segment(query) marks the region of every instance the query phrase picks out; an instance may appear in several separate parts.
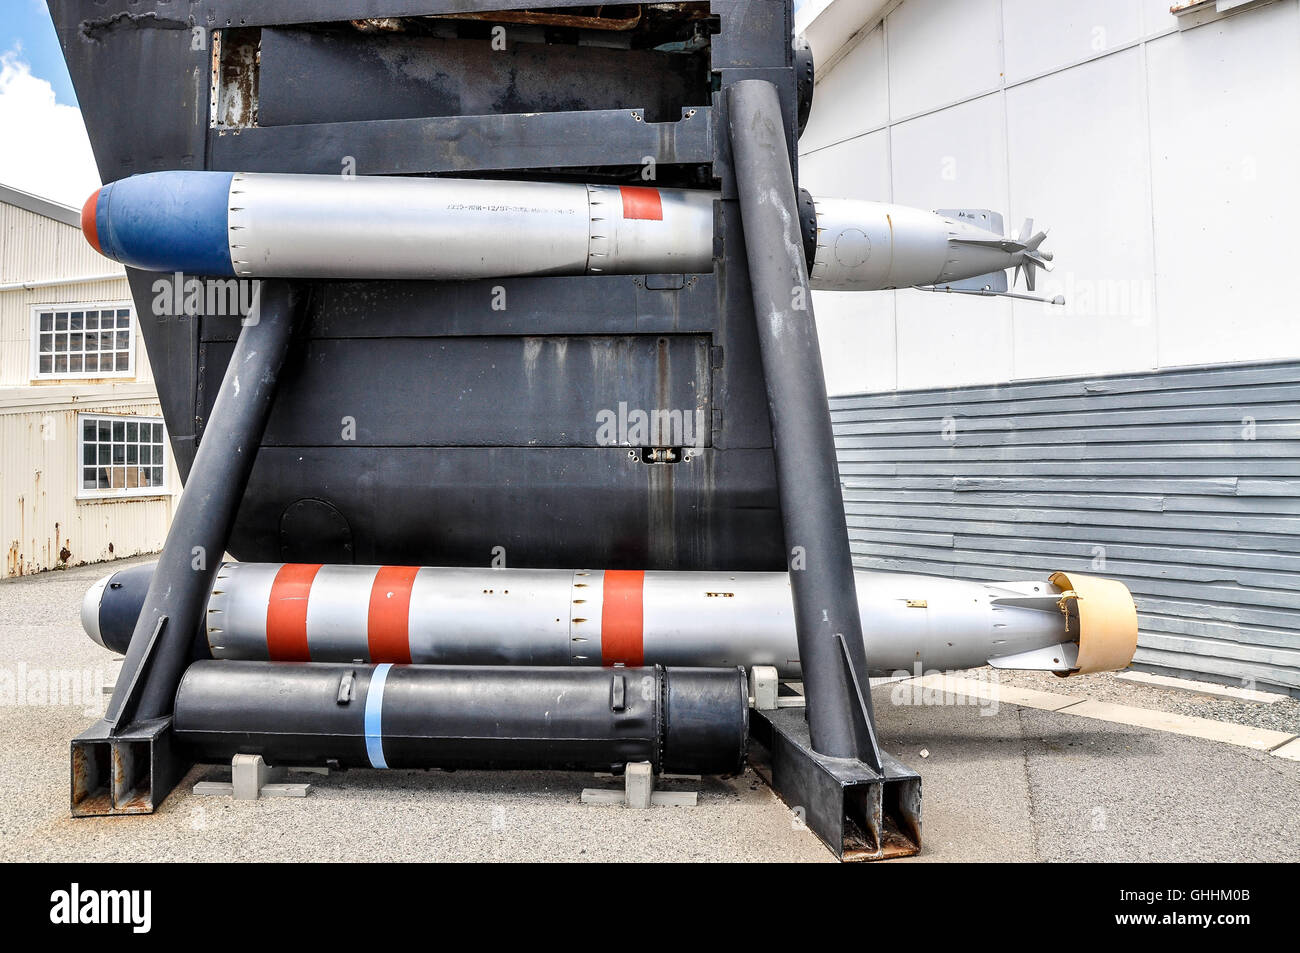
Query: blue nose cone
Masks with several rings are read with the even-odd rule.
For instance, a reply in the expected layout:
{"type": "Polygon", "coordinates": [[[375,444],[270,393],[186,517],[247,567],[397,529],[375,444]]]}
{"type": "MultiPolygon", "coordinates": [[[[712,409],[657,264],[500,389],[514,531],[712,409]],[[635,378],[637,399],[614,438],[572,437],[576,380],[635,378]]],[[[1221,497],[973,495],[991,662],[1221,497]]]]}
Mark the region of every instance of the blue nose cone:
{"type": "Polygon", "coordinates": [[[96,249],[109,258],[138,269],[210,276],[234,276],[230,253],[228,231],[229,194],[233,173],[169,171],[138,175],[107,185],[88,201],[83,216],[83,231],[96,249]]]}

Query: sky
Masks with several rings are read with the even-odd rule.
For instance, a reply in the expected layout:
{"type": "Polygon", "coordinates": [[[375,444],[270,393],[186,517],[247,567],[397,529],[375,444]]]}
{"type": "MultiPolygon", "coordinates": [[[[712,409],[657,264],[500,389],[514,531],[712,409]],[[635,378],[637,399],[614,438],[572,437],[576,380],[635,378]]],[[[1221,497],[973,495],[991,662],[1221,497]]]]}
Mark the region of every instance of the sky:
{"type": "Polygon", "coordinates": [[[6,130],[5,143],[0,149],[0,183],[78,208],[100,183],[81,115],[50,16],[43,0],[0,0],[0,129],[6,130]]]}

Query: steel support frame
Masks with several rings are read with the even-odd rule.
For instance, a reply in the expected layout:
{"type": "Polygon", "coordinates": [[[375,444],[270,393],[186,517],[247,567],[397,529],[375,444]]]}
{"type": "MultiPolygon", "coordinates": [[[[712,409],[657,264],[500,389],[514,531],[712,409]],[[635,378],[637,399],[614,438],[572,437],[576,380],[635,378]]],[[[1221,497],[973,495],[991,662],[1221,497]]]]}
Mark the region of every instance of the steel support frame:
{"type": "MultiPolygon", "coordinates": [[[[719,241],[729,248],[728,260],[739,254],[740,229],[730,212],[735,208],[738,178],[742,192],[747,191],[748,174],[734,175],[727,107],[728,89],[740,79],[768,78],[779,85],[787,101],[775,120],[786,151],[785,190],[792,191],[791,165],[795,162],[795,94],[788,61],[781,53],[789,47],[789,6],[743,0],[711,0],[712,11],[721,19],[722,29],[713,39],[712,64],[723,90],[714,96],[713,107],[700,110],[690,121],[674,124],[638,124],[631,114],[594,117],[578,112],[542,116],[535,122],[527,117],[418,119],[393,122],[317,123],[301,141],[282,129],[247,129],[240,135],[214,133],[205,121],[178,129],[168,109],[136,109],[137,122],[123,125],[102,119],[91,129],[102,174],[106,181],[153,168],[239,167],[291,172],[307,171],[314,159],[304,151],[312,145],[315,155],[326,154],[317,141],[341,134],[358,135],[376,148],[366,154],[374,168],[363,166],[363,172],[427,172],[455,167],[459,171],[525,169],[539,167],[582,167],[608,157],[607,144],[616,134],[637,141],[636,151],[666,164],[712,160],[714,178],[722,183],[724,199],[719,205],[719,241]],[[465,145],[447,149],[430,148],[426,133],[435,126],[438,130],[459,129],[469,135],[465,145]],[[139,141],[153,141],[155,154],[148,166],[139,163],[139,141]],[[398,128],[397,141],[380,143],[377,134],[391,131],[398,128]],[[590,142],[603,143],[595,156],[590,142]],[[654,135],[649,147],[641,140],[654,135]]],[[[200,24],[215,28],[234,22],[252,26],[302,23],[314,20],[345,20],[375,17],[578,5],[582,0],[345,0],[325,6],[308,0],[199,0],[186,23],[176,20],[168,0],[141,0],[126,16],[107,16],[97,0],[50,0],[64,49],[76,52],[74,73],[90,119],[111,114],[104,104],[120,102],[121,89],[96,93],[95,77],[144,55],[178,73],[193,69],[201,75],[210,68],[210,54],[157,39],[161,34],[171,38],[172,30],[135,29],[135,25],[167,27],[200,24]],[[95,47],[87,53],[83,34],[95,31],[95,47]]],[[[715,317],[705,295],[647,290],[635,278],[527,279],[529,288],[549,282],[556,296],[566,297],[600,280],[602,293],[593,297],[604,302],[612,289],[644,298],[654,316],[648,322],[639,308],[635,334],[684,329],[681,322],[697,318],[715,330],[715,389],[733,396],[726,406],[726,430],[716,408],[713,426],[718,447],[741,457],[747,467],[758,470],[761,484],[771,458],[766,450],[766,418],[755,375],[746,373],[753,351],[753,339],[733,326],[748,320],[749,305],[743,256],[734,268],[724,259],[716,277],[731,288],[720,298],[715,317]],[[761,430],[764,438],[756,441],[753,434],[761,430]],[[670,303],[660,316],[662,303],[670,303]]],[[[102,720],[73,743],[73,797],[87,814],[150,811],[176,782],[175,769],[185,769],[170,753],[170,715],[148,720],[139,707],[128,721],[114,726],[102,720]],[[131,766],[117,792],[108,785],[116,751],[118,764],[131,766]],[[149,765],[143,801],[133,795],[132,777],[140,777],[145,763],[149,765]],[[77,767],[80,747],[80,785],[77,767]]],[[[822,675],[812,678],[809,690],[819,708],[818,725],[832,724],[831,735],[855,748],[873,731],[862,658],[852,659],[840,639],[821,655],[822,664],[835,675],[831,680],[822,675]],[[835,701],[855,696],[858,704],[836,710],[835,701]],[[855,665],[862,678],[853,678],[855,665]],[[855,725],[844,731],[847,719],[855,725]]],[[[183,376],[160,376],[159,388],[183,473],[191,471],[188,447],[196,437],[184,422],[192,413],[193,395],[183,376]]],[[[147,338],[156,366],[182,362],[199,349],[197,329],[175,322],[153,328],[147,338]]],[[[810,773],[841,762],[814,753],[811,739],[788,733],[796,741],[788,746],[773,744],[810,773]]],[[[803,361],[791,372],[815,379],[817,392],[804,393],[800,407],[813,407],[820,392],[820,413],[826,422],[823,437],[830,434],[819,357],[815,364],[803,361]]],[[[809,823],[829,843],[844,829],[842,811],[823,824],[815,811],[809,823]]],[[[836,481],[831,496],[821,489],[809,489],[821,512],[832,503],[839,508],[840,532],[844,537],[841,495],[836,481]]],[[[206,88],[178,94],[176,106],[185,114],[199,115],[204,109],[189,100],[207,98],[206,88]]],[[[781,509],[787,521],[800,505],[791,495],[785,470],[781,470],[781,509]]],[[[776,771],[776,788],[790,803],[800,803],[788,771],[776,771]]],[[[196,458],[188,486],[217,487],[217,480],[204,477],[206,462],[196,458]]],[[[773,362],[782,360],[769,341],[763,346],[763,364],[771,399],[773,362]]],[[[449,311],[454,325],[465,324],[460,333],[474,333],[470,326],[479,323],[459,305],[449,311]]],[[[201,446],[205,446],[225,425],[214,407],[201,446]]],[[[605,321],[626,309],[591,307],[591,321],[605,321]]],[[[135,274],[131,282],[140,301],[154,276],[135,274]]],[[[776,456],[788,462],[800,454],[784,440],[776,456]]],[[[411,289],[379,287],[365,292],[404,297],[411,289]]],[[[816,559],[794,577],[820,575],[825,570],[816,559]]],[[[842,603],[854,606],[851,575],[842,603]]],[[[806,587],[796,581],[796,592],[808,605],[806,587]]],[[[852,573],[846,543],[842,569],[852,573]]],[[[888,772],[888,755],[872,759],[888,772]]],[[[237,499],[245,484],[227,487],[237,499]]],[[[745,218],[746,234],[761,232],[745,218]]],[[[428,289],[439,295],[455,294],[455,289],[428,289]]],[[[149,667],[147,658],[136,660],[136,670],[149,667]]],[[[831,478],[835,476],[833,446],[829,460],[831,478]]],[[[833,584],[833,575],[825,575],[819,585],[833,584]]],[[[761,739],[764,728],[756,723],[754,736],[761,739]]],[[[700,558],[716,564],[718,558],[703,553],[700,558]]],[[[869,759],[876,750],[873,738],[867,749],[869,759]]],[[[764,271],[750,265],[756,281],[764,271]]],[[[800,624],[801,646],[808,626],[800,624]]],[[[164,644],[170,639],[165,630],[158,633],[164,644]]],[[[515,321],[525,317],[521,312],[511,311],[515,321]]],[[[769,536],[766,526],[756,540],[769,536]]],[[[790,431],[773,420],[773,428],[790,431]]],[[[807,465],[810,472],[818,468],[811,460],[807,465]]],[[[859,763],[852,757],[843,760],[850,765],[859,763]]],[[[244,522],[257,517],[245,512],[244,522]]],[[[220,562],[219,548],[211,561],[220,562]]],[[[804,316],[811,328],[811,311],[804,316]]],[[[817,353],[814,330],[812,353],[817,353]]],[[[806,273],[801,280],[806,294],[806,273]]],[[[827,733],[818,728],[818,739],[827,733]]]]}
{"type": "Polygon", "coordinates": [[[187,482],[165,542],[105,717],[71,742],[71,809],[73,816],[150,813],[157,808],[188,768],[172,746],[171,718],[176,691],[184,671],[196,655],[202,615],[254,463],[305,297],[298,285],[269,280],[261,283],[252,312],[246,317],[187,482]]]}

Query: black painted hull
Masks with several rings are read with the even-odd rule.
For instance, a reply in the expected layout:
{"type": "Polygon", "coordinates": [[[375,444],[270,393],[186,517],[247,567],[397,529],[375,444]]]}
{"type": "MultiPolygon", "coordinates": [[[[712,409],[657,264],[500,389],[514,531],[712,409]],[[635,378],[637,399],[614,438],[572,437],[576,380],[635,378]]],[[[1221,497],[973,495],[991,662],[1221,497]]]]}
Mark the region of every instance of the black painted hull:
{"type": "MultiPolygon", "coordinates": [[[[338,173],[351,161],[359,174],[446,174],[640,183],[649,156],[660,186],[721,187],[714,274],[521,279],[454,283],[315,283],[305,331],[294,347],[228,550],[239,560],[449,565],[577,566],[605,568],[777,570],[785,567],[768,417],[737,206],[716,81],[744,76],[772,79],[782,91],[794,151],[797,95],[787,5],[766,0],[714,0],[710,46],[679,53],[530,41],[514,22],[513,73],[485,52],[491,25],[478,21],[408,20],[405,34],[358,29],[352,18],[507,8],[510,0],[353,0],[337,3],[274,0],[198,0],[178,21],[173,1],[49,0],[105,182],[163,168],[338,173]],[[645,462],[658,447],[609,440],[600,422],[619,409],[697,414],[704,432],[670,464],[645,462]],[[193,27],[229,24],[214,82],[212,32],[193,27]]],[[[160,275],[132,271],[131,286],[178,465],[187,474],[239,327],[238,316],[157,314],[160,275]]],[[[660,31],[630,44],[697,35],[702,7],[639,29],[660,31]]],[[[556,26],[550,40],[580,35],[556,26]]]]}

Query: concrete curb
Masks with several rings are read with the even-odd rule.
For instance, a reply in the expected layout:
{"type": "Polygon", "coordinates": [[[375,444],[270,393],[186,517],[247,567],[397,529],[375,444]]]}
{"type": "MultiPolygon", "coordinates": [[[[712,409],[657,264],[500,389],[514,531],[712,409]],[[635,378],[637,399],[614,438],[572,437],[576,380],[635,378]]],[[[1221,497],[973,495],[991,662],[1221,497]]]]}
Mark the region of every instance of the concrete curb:
{"type": "Polygon", "coordinates": [[[1298,739],[1288,742],[1277,748],[1272,751],[1275,756],[1291,760],[1300,761],[1300,737],[1298,739]]]}
{"type": "Polygon", "coordinates": [[[1117,679],[1131,683],[1194,694],[1248,701],[1263,704],[1272,704],[1289,699],[1289,695],[1209,682],[1186,679],[1134,670],[1129,670],[1115,673],[1117,679]]]}
{"type": "Polygon", "coordinates": [[[908,680],[927,690],[1084,717],[1124,725],[1195,737],[1269,753],[1286,759],[1300,761],[1300,737],[1294,734],[1185,715],[1104,702],[1077,696],[1064,695],[942,674],[934,674],[908,680]]]}

